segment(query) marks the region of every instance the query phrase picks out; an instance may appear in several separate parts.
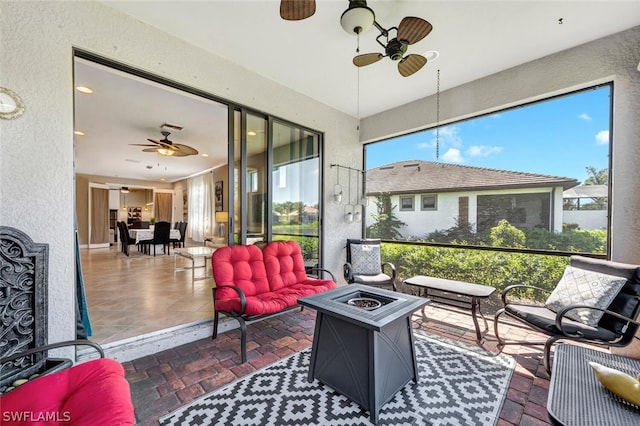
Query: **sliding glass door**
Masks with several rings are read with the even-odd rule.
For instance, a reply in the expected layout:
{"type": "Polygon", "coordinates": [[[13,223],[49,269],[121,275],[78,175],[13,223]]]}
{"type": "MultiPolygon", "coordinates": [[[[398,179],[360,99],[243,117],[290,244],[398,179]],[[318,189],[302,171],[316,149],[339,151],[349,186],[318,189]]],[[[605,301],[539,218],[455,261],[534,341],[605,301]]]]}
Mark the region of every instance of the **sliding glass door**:
{"type": "Polygon", "coordinates": [[[320,200],[321,168],[320,157],[321,135],[285,122],[273,120],[273,160],[271,190],[272,198],[272,213],[273,223],[272,228],[273,240],[294,240],[300,243],[305,261],[309,267],[320,263],[320,238],[321,209],[320,200]]]}
{"type": "Polygon", "coordinates": [[[232,146],[233,169],[230,174],[234,196],[232,231],[234,243],[249,244],[261,241],[286,240],[295,240],[301,245],[305,262],[309,266],[320,265],[321,205],[321,134],[283,121],[252,113],[236,110],[233,115],[234,140],[232,146]]]}

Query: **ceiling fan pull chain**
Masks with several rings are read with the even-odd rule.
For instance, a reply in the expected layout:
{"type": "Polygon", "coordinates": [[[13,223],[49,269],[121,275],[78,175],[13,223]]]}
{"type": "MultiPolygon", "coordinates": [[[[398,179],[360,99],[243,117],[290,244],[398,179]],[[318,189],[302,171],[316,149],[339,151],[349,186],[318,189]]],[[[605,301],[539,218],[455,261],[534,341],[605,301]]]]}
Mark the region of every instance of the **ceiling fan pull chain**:
{"type": "Polygon", "coordinates": [[[438,68],[437,73],[437,81],[436,104],[436,159],[437,161],[439,158],[439,138],[440,116],[440,71],[438,68]]]}

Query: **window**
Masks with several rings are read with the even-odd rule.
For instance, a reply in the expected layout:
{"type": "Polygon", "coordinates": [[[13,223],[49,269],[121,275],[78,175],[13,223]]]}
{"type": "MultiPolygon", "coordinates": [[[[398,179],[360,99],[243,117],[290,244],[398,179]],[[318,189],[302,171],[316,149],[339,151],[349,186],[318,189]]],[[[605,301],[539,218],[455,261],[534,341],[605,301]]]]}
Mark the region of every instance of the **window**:
{"type": "Polygon", "coordinates": [[[436,210],[437,210],[437,196],[435,195],[422,195],[421,199],[422,203],[421,210],[425,211],[436,210]]]}
{"type": "Polygon", "coordinates": [[[413,211],[414,209],[414,197],[412,196],[401,196],[400,199],[400,210],[403,211],[413,211]]]}
{"type": "Polygon", "coordinates": [[[247,173],[247,180],[248,192],[250,192],[254,193],[258,191],[258,174],[257,170],[249,170],[247,173]]]}
{"type": "Polygon", "coordinates": [[[607,255],[609,224],[610,167],[612,104],[612,84],[604,84],[590,88],[441,126],[437,131],[429,129],[365,145],[366,191],[371,200],[364,216],[367,237],[391,240],[410,240],[427,244],[431,243],[502,248],[607,255]],[[433,211],[428,221],[397,213],[414,210],[414,195],[419,193],[420,211],[433,211]]]}

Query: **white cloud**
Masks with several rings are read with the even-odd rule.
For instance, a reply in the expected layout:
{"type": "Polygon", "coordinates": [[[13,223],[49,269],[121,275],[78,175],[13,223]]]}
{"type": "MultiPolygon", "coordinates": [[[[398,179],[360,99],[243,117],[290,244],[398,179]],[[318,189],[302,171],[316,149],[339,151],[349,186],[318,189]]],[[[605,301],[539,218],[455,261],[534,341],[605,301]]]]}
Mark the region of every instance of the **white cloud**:
{"type": "Polygon", "coordinates": [[[597,144],[601,145],[608,144],[609,142],[609,131],[607,130],[603,130],[598,132],[595,136],[595,137],[597,144]]]}
{"type": "Polygon", "coordinates": [[[454,148],[450,148],[442,157],[442,159],[450,163],[463,163],[463,158],[462,158],[460,150],[454,148]]]}
{"type": "Polygon", "coordinates": [[[458,128],[455,126],[445,126],[440,128],[439,135],[440,139],[440,143],[455,147],[460,147],[462,144],[462,138],[458,134],[458,128]]]}
{"type": "Polygon", "coordinates": [[[587,113],[583,113],[579,115],[579,118],[586,121],[590,121],[592,120],[591,115],[590,117],[587,113]]]}
{"type": "Polygon", "coordinates": [[[431,148],[435,146],[435,142],[433,141],[431,142],[421,142],[417,144],[417,149],[427,149],[431,148]]]}
{"type": "Polygon", "coordinates": [[[494,146],[476,145],[470,147],[466,152],[467,155],[474,157],[484,157],[502,152],[503,147],[499,146],[494,146]]]}

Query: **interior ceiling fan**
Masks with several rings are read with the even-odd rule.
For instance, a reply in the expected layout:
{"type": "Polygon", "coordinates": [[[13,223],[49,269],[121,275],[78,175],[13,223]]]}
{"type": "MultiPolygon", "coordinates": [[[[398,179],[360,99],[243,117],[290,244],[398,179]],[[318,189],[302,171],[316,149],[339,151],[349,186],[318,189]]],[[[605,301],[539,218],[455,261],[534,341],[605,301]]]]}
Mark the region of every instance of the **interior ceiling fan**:
{"type": "MultiPolygon", "coordinates": [[[[368,53],[356,56],[353,60],[354,65],[360,67],[372,64],[386,57],[398,62],[398,71],[404,77],[408,77],[422,68],[427,62],[427,58],[418,54],[410,54],[405,56],[409,45],[415,44],[427,36],[434,29],[429,22],[421,18],[415,17],[404,17],[398,26],[385,29],[376,21],[374,11],[367,6],[366,0],[349,0],[349,7],[342,15],[340,21],[343,28],[347,33],[357,35],[367,31],[374,25],[380,33],[375,40],[384,48],[384,53],[368,53]],[[384,42],[380,41],[384,38],[384,42]]],[[[315,14],[315,0],[281,0],[280,9],[280,16],[286,20],[303,20],[315,14]]]]}
{"type": "Polygon", "coordinates": [[[129,144],[136,146],[144,146],[150,148],[143,149],[143,152],[156,152],[161,155],[181,157],[193,155],[197,155],[198,151],[191,147],[183,144],[175,143],[167,138],[171,134],[169,131],[163,130],[161,132],[164,138],[160,140],[155,140],[150,138],[146,139],[153,144],[129,144]]]}

